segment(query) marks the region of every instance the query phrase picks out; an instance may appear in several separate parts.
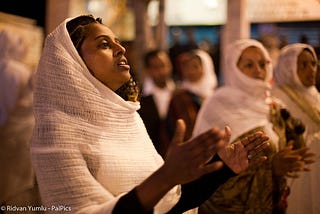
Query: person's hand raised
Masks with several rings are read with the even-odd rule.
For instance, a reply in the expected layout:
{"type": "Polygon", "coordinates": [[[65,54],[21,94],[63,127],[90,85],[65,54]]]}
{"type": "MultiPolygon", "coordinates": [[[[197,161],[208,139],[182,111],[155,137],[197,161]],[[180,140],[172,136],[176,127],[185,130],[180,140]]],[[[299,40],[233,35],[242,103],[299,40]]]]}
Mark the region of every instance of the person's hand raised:
{"type": "Polygon", "coordinates": [[[170,146],[166,155],[164,166],[163,166],[172,180],[175,184],[182,184],[190,182],[200,177],[205,174],[215,171],[221,168],[223,164],[220,160],[212,163],[208,163],[217,152],[221,148],[227,143],[224,141],[225,133],[217,128],[213,128],[198,136],[186,142],[183,142],[186,127],[184,121],[180,119],[177,122],[177,126],[176,131],[170,146]]]}
{"type": "Polygon", "coordinates": [[[309,148],[305,147],[295,150],[293,150],[293,142],[290,142],[285,148],[277,153],[273,156],[272,167],[274,175],[278,177],[283,176],[289,177],[292,178],[298,178],[299,176],[299,172],[305,171],[309,171],[308,164],[314,163],[313,157],[314,153],[309,152],[309,148]]]}
{"type": "MultiPolygon", "coordinates": [[[[266,160],[268,158],[260,154],[271,145],[267,142],[269,138],[263,133],[264,132],[259,131],[252,134],[240,141],[230,144],[228,144],[223,148],[218,151],[218,154],[225,164],[236,173],[239,173],[245,170],[250,166],[257,164],[266,160]]],[[[231,135],[231,131],[229,127],[225,127],[225,142],[229,142],[230,137],[231,135]]]]}

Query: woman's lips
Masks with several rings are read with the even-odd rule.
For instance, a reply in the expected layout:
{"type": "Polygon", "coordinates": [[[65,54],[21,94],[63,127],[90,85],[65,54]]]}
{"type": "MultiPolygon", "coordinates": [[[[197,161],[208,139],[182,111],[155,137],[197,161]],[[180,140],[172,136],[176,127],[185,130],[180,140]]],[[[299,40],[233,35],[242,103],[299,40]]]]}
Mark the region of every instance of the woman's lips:
{"type": "Polygon", "coordinates": [[[126,59],[121,59],[117,64],[118,66],[127,70],[131,69],[130,68],[130,67],[126,59]]]}

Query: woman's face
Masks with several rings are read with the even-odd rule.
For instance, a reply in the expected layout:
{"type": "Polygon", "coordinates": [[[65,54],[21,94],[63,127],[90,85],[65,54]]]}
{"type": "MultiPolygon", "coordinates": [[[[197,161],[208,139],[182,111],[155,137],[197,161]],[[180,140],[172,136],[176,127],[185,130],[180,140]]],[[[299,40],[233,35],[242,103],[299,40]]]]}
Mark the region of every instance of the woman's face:
{"type": "Polygon", "coordinates": [[[304,86],[309,87],[315,85],[316,78],[317,66],[315,58],[313,56],[310,51],[305,50],[303,51],[302,51],[298,57],[297,64],[297,74],[300,80],[304,86]]]}
{"type": "Polygon", "coordinates": [[[88,32],[80,50],[80,54],[92,75],[112,90],[114,91],[121,87],[125,83],[130,79],[130,67],[125,56],[124,55],[126,50],[120,43],[118,39],[114,35],[110,29],[104,25],[97,23],[93,23],[88,25],[88,32]]]}
{"type": "Polygon", "coordinates": [[[262,52],[259,48],[255,47],[247,47],[242,53],[237,64],[237,65],[241,72],[250,77],[256,79],[265,80],[267,73],[267,66],[269,62],[266,60],[262,52]]]}
{"type": "Polygon", "coordinates": [[[204,73],[201,61],[199,57],[195,56],[190,56],[190,57],[182,66],[182,75],[183,79],[184,79],[191,82],[196,82],[200,80],[204,73]]]}

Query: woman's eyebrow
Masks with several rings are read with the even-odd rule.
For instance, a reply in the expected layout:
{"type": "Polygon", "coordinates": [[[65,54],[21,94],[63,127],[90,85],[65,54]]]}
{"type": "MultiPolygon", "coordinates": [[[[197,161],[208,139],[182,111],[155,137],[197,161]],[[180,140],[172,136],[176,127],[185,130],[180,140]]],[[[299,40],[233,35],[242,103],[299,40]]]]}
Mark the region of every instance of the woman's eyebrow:
{"type": "Polygon", "coordinates": [[[95,36],[95,40],[100,39],[98,38],[103,38],[107,40],[112,40],[110,41],[114,40],[115,42],[120,44],[121,42],[119,38],[115,37],[112,39],[110,36],[106,35],[100,35],[96,37],[95,36]]]}
{"type": "Polygon", "coordinates": [[[104,38],[110,40],[111,40],[111,37],[107,35],[97,35],[99,36],[95,37],[95,41],[96,40],[100,38],[104,38]]]}

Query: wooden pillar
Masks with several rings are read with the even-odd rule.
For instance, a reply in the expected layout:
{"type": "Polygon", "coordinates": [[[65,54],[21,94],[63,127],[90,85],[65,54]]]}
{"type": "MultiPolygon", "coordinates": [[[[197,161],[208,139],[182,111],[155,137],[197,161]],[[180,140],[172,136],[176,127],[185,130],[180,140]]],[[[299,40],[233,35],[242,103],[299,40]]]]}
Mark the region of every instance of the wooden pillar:
{"type": "Polygon", "coordinates": [[[45,32],[46,36],[48,34],[56,28],[63,20],[69,16],[70,0],[46,0],[46,17],[45,32]]]}
{"type": "Polygon", "coordinates": [[[224,77],[223,76],[226,71],[224,71],[224,56],[229,53],[226,53],[226,48],[228,45],[236,40],[246,38],[250,38],[250,23],[248,19],[248,11],[247,13],[248,0],[228,0],[227,5],[227,19],[225,24],[222,30],[221,45],[222,45],[221,50],[222,51],[221,56],[221,60],[220,65],[221,63],[222,78],[224,77]]]}
{"type": "Polygon", "coordinates": [[[147,8],[149,1],[147,0],[141,0],[137,1],[134,1],[133,6],[135,17],[135,38],[133,42],[134,60],[134,72],[138,80],[142,83],[144,76],[143,68],[144,70],[143,61],[143,57],[147,49],[154,44],[154,41],[152,35],[151,29],[150,29],[148,21],[147,8]]]}
{"type": "Polygon", "coordinates": [[[168,47],[167,36],[167,25],[166,25],[164,17],[165,17],[165,0],[159,0],[159,21],[156,32],[155,39],[156,40],[157,48],[161,49],[166,51],[168,47]]]}

